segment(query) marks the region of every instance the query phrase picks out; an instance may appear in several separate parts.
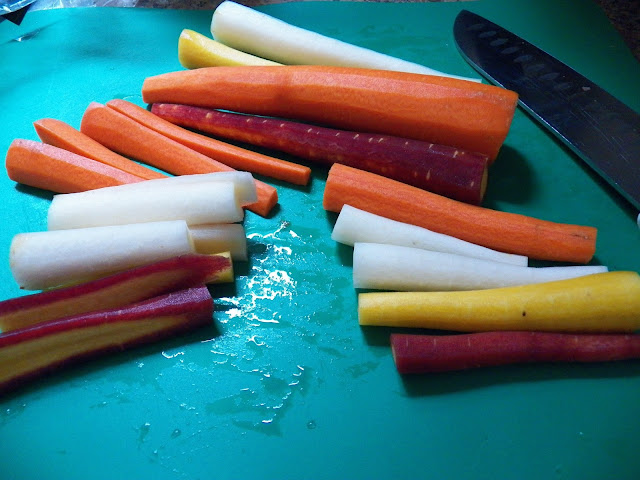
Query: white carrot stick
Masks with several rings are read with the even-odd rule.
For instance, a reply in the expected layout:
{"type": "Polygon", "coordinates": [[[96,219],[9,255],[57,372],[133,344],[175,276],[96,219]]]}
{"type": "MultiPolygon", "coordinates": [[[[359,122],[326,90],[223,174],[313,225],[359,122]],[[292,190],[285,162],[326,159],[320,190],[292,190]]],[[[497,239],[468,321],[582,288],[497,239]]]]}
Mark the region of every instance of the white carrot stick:
{"type": "Polygon", "coordinates": [[[229,251],[233,260],[246,261],[248,257],[246,236],[244,228],[241,224],[209,224],[205,225],[193,225],[188,227],[197,253],[208,254],[212,254],[229,251]]]}
{"type": "Polygon", "coordinates": [[[160,188],[134,188],[120,189],[112,187],[77,193],[55,195],[48,211],[48,229],[53,230],[173,220],[184,220],[190,225],[212,223],[231,223],[241,221],[245,213],[238,201],[234,184],[230,182],[198,182],[194,183],[165,184],[160,188]]]}
{"type": "Polygon", "coordinates": [[[353,266],[353,280],[355,288],[405,291],[440,291],[485,289],[545,282],[571,278],[609,271],[605,266],[585,266],[531,267],[511,265],[499,262],[402,246],[367,243],[356,243],[354,247],[353,266]]]}
{"type": "Polygon", "coordinates": [[[230,47],[270,60],[285,64],[324,65],[369,68],[452,77],[473,81],[481,81],[476,78],[459,77],[441,72],[424,66],[329,37],[295,26],[246,6],[230,1],[224,1],[214,11],[210,29],[214,39],[230,47]]]}
{"type": "Polygon", "coordinates": [[[435,251],[451,253],[523,266],[527,266],[528,260],[526,256],[503,253],[446,235],[434,232],[424,228],[396,221],[367,212],[348,205],[344,205],[335,224],[331,238],[338,242],[353,246],[357,242],[376,243],[405,246],[435,251]]]}
{"type": "Polygon", "coordinates": [[[10,268],[14,278],[21,288],[30,290],[47,289],[64,285],[74,284],[147,263],[194,252],[194,248],[186,222],[181,221],[153,222],[136,224],[24,233],[18,234],[13,238],[10,248],[10,268]]]}
{"type": "MultiPolygon", "coordinates": [[[[235,184],[239,202],[243,205],[248,205],[254,203],[258,200],[254,177],[250,172],[240,171],[225,171],[203,174],[181,175],[116,186],[117,187],[107,187],[107,189],[116,189],[119,191],[157,189],[163,189],[169,185],[182,185],[206,182],[231,182],[235,184]]],[[[98,191],[104,189],[99,189],[86,192],[87,193],[98,191]]]]}

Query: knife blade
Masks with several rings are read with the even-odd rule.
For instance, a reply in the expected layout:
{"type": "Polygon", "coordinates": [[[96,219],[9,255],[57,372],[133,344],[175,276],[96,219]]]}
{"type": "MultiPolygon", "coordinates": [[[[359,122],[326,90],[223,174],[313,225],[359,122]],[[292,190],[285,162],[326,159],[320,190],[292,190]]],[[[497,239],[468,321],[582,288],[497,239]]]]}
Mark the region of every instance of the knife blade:
{"type": "Polygon", "coordinates": [[[462,10],[456,18],[454,25],[454,36],[459,52],[476,70],[494,84],[519,93],[519,105],[552,133],[636,208],[640,210],[640,115],[600,87],[564,63],[525,40],[494,23],[468,10],[462,10]]]}

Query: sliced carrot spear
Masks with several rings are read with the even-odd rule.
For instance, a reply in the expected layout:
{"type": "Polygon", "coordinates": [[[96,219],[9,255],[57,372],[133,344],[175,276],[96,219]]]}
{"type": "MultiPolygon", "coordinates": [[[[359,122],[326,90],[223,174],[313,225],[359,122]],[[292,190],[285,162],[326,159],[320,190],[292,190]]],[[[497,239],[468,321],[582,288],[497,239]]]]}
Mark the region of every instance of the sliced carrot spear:
{"type": "Polygon", "coordinates": [[[324,192],[323,205],[326,210],[337,212],[346,204],[394,220],[415,225],[489,248],[508,253],[524,255],[534,259],[581,263],[589,263],[595,252],[597,230],[593,227],[556,223],[522,215],[494,210],[460,202],[368,172],[336,163],[330,169],[324,192]]]}
{"type": "Polygon", "coordinates": [[[9,178],[22,184],[58,193],[72,193],[112,186],[143,181],[144,179],[116,168],[51,145],[24,139],[15,139],[9,147],[6,158],[6,168],[9,178]]]}
{"type": "MultiPolygon", "coordinates": [[[[81,124],[81,131],[106,147],[128,157],[133,158],[175,175],[184,175],[230,171],[234,169],[197,152],[173,140],[102,104],[92,102],[85,111],[81,124]]],[[[278,200],[276,188],[256,180],[256,185],[258,196],[258,202],[245,207],[260,215],[267,216],[278,200]]]]}
{"type": "Polygon", "coordinates": [[[517,102],[517,93],[499,87],[447,77],[357,68],[318,66],[230,66],[178,71],[147,78],[142,87],[143,100],[147,103],[176,103],[307,121],[349,130],[386,134],[431,142],[486,154],[491,160],[495,158],[508,132],[517,102]]]}
{"type": "Polygon", "coordinates": [[[110,150],[71,126],[59,120],[48,118],[44,118],[33,123],[38,135],[43,142],[92,159],[119,169],[145,179],[164,178],[166,175],[139,164],[110,150]]]}
{"type": "Polygon", "coordinates": [[[336,162],[375,173],[458,200],[477,205],[481,203],[486,187],[488,160],[486,155],[447,146],[393,136],[334,129],[297,122],[184,105],[168,104],[153,104],[151,112],[173,123],[225,138],[285,152],[311,161],[329,166],[336,162]]]}
{"type": "Polygon", "coordinates": [[[632,334],[575,334],[540,332],[507,331],[509,332],[490,332],[450,335],[429,335],[391,334],[391,346],[397,370],[402,374],[411,374],[444,372],[521,363],[544,362],[606,362],[640,358],[640,335],[632,334]]]}
{"type": "Polygon", "coordinates": [[[135,120],[143,125],[196,151],[233,168],[259,174],[298,185],[306,185],[309,180],[311,171],[309,167],[297,164],[261,154],[233,145],[184,129],[158,116],[139,106],[124,100],[116,99],[107,102],[107,106],[135,120]]]}

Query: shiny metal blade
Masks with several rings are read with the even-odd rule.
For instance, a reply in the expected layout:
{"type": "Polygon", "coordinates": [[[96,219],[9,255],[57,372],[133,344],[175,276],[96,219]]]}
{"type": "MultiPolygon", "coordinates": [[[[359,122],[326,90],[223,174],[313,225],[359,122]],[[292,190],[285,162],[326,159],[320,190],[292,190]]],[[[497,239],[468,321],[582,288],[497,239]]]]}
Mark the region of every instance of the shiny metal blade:
{"type": "Polygon", "coordinates": [[[463,9],[457,17],[454,26],[454,35],[459,51],[468,62],[491,82],[519,93],[519,105],[546,127],[638,209],[640,209],[640,115],[570,67],[514,34],[476,14],[463,9]]]}

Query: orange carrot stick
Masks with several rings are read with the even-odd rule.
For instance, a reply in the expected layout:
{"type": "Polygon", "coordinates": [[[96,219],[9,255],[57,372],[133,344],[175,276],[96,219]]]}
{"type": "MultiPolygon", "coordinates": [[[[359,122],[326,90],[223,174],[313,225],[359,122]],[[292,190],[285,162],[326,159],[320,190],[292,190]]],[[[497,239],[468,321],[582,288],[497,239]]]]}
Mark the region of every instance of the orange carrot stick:
{"type": "Polygon", "coordinates": [[[165,178],[166,175],[139,164],[110,150],[71,126],[59,120],[46,118],[34,122],[34,126],[38,135],[43,142],[72,152],[111,166],[145,179],[165,178]]]}
{"type": "Polygon", "coordinates": [[[6,168],[9,178],[19,183],[58,193],[74,193],[99,188],[143,181],[144,179],[110,166],[51,145],[24,139],[15,139],[9,147],[6,158],[6,168]]]}
{"type": "Polygon", "coordinates": [[[135,120],[145,126],[194,150],[233,168],[258,174],[299,185],[306,185],[309,180],[311,171],[309,167],[286,161],[258,153],[205,136],[185,129],[170,122],[139,106],[124,100],[116,99],[107,102],[107,106],[135,120]]]}
{"type": "Polygon", "coordinates": [[[508,132],[517,102],[517,93],[499,87],[446,77],[355,68],[316,66],[239,66],[235,67],[214,67],[173,72],[146,78],[142,88],[143,100],[148,103],[175,103],[287,118],[319,123],[348,130],[387,134],[451,146],[485,154],[493,161],[508,132]]]}
{"type": "MultiPolygon", "coordinates": [[[[133,158],[175,175],[183,175],[209,173],[221,171],[233,171],[234,169],[197,152],[157,132],[114,110],[96,102],[92,102],[85,111],[81,123],[81,131],[106,147],[128,157],[133,158]]],[[[278,200],[276,188],[256,180],[256,185],[259,201],[246,207],[259,215],[266,216],[276,204],[278,200]]]]}
{"type": "Polygon", "coordinates": [[[597,230],[592,227],[555,223],[517,214],[493,210],[460,202],[374,174],[336,163],[330,169],[324,192],[323,205],[326,210],[337,212],[346,204],[394,220],[416,225],[503,252],[518,254],[542,260],[586,263],[594,256],[597,230]]]}

